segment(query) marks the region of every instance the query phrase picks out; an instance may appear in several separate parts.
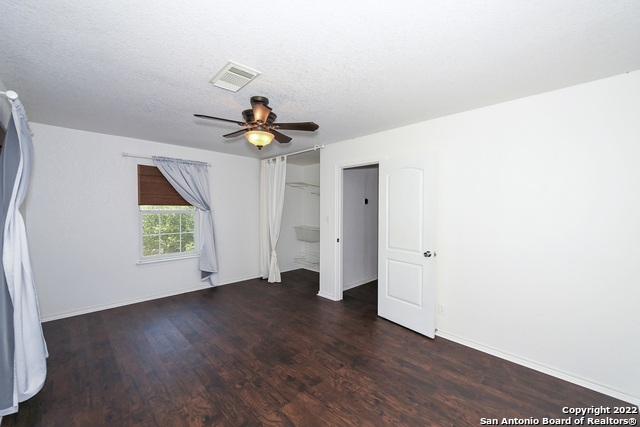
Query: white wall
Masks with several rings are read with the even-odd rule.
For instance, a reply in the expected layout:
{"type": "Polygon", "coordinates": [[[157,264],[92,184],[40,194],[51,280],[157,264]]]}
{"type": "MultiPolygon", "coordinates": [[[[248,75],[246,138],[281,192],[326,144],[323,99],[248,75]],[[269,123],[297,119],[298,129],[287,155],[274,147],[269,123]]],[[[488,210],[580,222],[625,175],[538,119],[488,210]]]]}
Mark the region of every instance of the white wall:
{"type": "Polygon", "coordinates": [[[224,284],[258,276],[259,162],[254,159],[140,140],[31,123],[34,133],[34,165],[26,201],[29,245],[42,316],[45,320],[207,287],[207,282],[201,282],[197,258],[139,266],[139,224],[137,200],[137,163],[152,164],[150,160],[122,158],[123,152],[145,155],[160,155],[209,162],[213,166],[209,169],[219,268],[219,283],[224,284]]]}
{"type": "Polygon", "coordinates": [[[364,195],[368,200],[368,204],[364,206],[364,217],[363,221],[365,230],[364,239],[364,251],[363,255],[364,263],[364,272],[363,281],[366,283],[373,279],[377,279],[378,271],[378,187],[379,171],[378,167],[365,167],[364,195]]]}
{"type": "Polygon", "coordinates": [[[343,290],[349,289],[377,279],[378,205],[378,166],[345,169],[343,173],[343,220],[341,241],[343,246],[343,290]],[[370,203],[364,204],[365,198],[370,203]]]}
{"type": "Polygon", "coordinates": [[[437,155],[436,298],[445,308],[445,315],[437,315],[436,324],[440,334],[636,403],[640,402],[640,180],[640,71],[635,72],[421,123],[331,145],[321,151],[321,217],[330,216],[331,224],[321,223],[321,250],[320,295],[330,298],[336,297],[336,173],[340,166],[431,151],[437,155]]]}

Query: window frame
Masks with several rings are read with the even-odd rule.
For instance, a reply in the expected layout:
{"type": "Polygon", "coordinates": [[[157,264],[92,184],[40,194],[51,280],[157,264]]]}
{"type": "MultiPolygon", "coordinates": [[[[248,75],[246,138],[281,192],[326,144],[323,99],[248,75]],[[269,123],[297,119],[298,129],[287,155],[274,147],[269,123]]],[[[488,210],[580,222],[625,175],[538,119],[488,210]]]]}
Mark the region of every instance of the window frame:
{"type": "MultiPolygon", "coordinates": [[[[138,206],[138,220],[139,249],[138,252],[139,260],[138,264],[171,260],[194,258],[199,257],[200,241],[199,231],[200,215],[199,210],[190,206],[176,206],[176,209],[143,209],[143,206],[138,206]],[[148,255],[143,255],[144,244],[143,219],[144,214],[149,214],[151,213],[155,214],[172,213],[194,213],[194,250],[187,252],[175,252],[166,254],[148,255]],[[191,207],[194,209],[186,209],[191,207]]],[[[166,235],[179,233],[164,233],[166,235]]],[[[159,231],[158,235],[163,235],[159,231]]],[[[179,234],[183,234],[181,230],[179,234]]]]}

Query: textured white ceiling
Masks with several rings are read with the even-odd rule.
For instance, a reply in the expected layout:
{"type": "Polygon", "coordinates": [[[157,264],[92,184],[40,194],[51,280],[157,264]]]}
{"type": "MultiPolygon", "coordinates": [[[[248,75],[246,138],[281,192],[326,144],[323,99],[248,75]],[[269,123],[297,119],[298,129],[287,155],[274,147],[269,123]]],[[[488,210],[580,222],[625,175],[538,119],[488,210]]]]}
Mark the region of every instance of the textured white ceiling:
{"type": "Polygon", "coordinates": [[[322,1],[292,0],[227,2],[198,0],[169,1],[165,0],[3,0],[0,4],[0,78],[8,89],[16,90],[34,122],[256,157],[266,157],[354,138],[400,126],[640,69],[640,0],[491,0],[322,1]],[[314,133],[285,131],[293,140],[288,146],[274,143],[259,152],[243,138],[223,139],[221,135],[240,129],[237,125],[193,118],[193,112],[241,120],[241,111],[250,107],[249,98],[254,95],[267,96],[280,122],[315,121],[321,128],[314,133]],[[261,71],[260,77],[235,94],[212,86],[209,80],[229,59],[261,71]]]}

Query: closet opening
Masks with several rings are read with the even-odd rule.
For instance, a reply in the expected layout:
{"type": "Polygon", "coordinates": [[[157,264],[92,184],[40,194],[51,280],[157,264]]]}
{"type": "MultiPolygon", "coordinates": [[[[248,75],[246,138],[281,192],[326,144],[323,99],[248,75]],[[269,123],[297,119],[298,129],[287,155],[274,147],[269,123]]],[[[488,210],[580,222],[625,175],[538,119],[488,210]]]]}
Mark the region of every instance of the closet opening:
{"type": "Polygon", "coordinates": [[[378,262],[378,206],[379,168],[377,163],[349,167],[342,169],[340,233],[340,274],[339,299],[343,298],[343,292],[368,284],[376,289],[377,296],[378,262]]]}
{"type": "Polygon", "coordinates": [[[320,221],[320,150],[311,149],[302,151],[295,155],[291,154],[287,157],[285,195],[280,231],[277,248],[278,260],[281,272],[302,269],[319,272],[320,263],[319,259],[320,245],[319,241],[320,221]]]}

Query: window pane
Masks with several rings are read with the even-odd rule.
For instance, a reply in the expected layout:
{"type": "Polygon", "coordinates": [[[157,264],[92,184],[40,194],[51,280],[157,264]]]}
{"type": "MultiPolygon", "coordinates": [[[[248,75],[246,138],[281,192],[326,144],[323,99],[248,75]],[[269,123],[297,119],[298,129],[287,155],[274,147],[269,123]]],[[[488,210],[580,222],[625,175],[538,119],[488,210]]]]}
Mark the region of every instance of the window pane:
{"type": "Polygon", "coordinates": [[[192,233],[183,233],[182,236],[182,252],[192,252],[195,250],[194,241],[194,234],[192,233]]]}
{"type": "Polygon", "coordinates": [[[144,235],[153,234],[158,234],[159,226],[159,214],[142,214],[142,230],[144,235]]]}
{"type": "Polygon", "coordinates": [[[141,206],[143,243],[142,241],[142,257],[153,257],[157,256],[161,257],[169,255],[196,252],[195,247],[195,217],[198,211],[192,206],[181,207],[171,206],[141,206]],[[174,212],[166,212],[168,210],[174,210],[174,212]],[[165,212],[158,212],[163,209],[165,212]]]}
{"type": "Polygon", "coordinates": [[[176,213],[166,213],[164,214],[160,214],[160,233],[180,233],[180,214],[176,213]]]}
{"type": "Polygon", "coordinates": [[[181,215],[182,227],[181,231],[184,233],[185,232],[193,232],[194,230],[194,220],[195,214],[193,213],[182,213],[181,215]]]}
{"type": "Polygon", "coordinates": [[[160,238],[161,254],[165,254],[178,253],[180,252],[180,234],[173,234],[171,235],[161,235],[160,238]]]}
{"type": "Polygon", "coordinates": [[[143,236],[143,256],[150,256],[159,254],[159,236],[143,236]]]}

